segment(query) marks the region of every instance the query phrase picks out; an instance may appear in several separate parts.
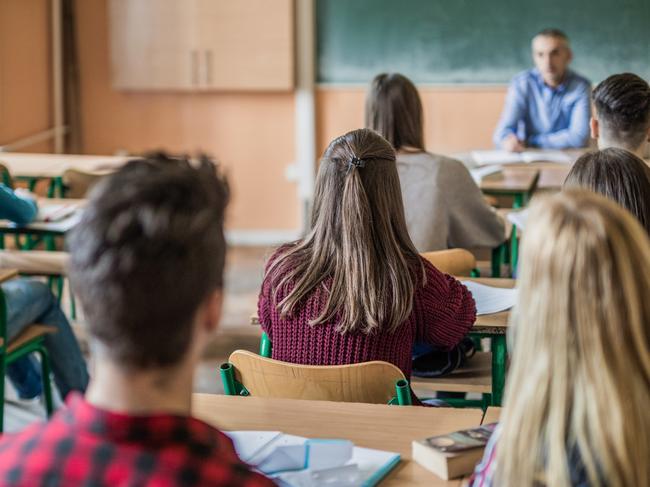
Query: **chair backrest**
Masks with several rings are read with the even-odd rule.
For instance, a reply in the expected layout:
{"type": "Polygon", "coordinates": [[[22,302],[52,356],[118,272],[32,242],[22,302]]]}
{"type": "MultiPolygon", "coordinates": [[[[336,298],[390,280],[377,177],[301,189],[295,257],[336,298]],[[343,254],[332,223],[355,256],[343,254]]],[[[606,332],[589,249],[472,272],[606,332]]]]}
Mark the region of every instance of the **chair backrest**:
{"type": "Polygon", "coordinates": [[[252,396],[299,399],[386,404],[395,396],[396,382],[405,378],[401,370],[392,364],[380,361],[375,361],[339,366],[316,366],[293,364],[262,357],[249,351],[237,350],[231,354],[229,361],[234,367],[235,379],[247,389],[252,396]]]}
{"type": "Polygon", "coordinates": [[[436,251],[422,253],[421,256],[427,260],[435,267],[442,272],[456,276],[470,276],[472,271],[476,266],[476,259],[472,253],[463,249],[450,249],[446,250],[436,251]]]}
{"type": "Polygon", "coordinates": [[[85,198],[88,192],[100,179],[106,175],[106,173],[98,173],[88,172],[77,169],[69,169],[64,172],[62,177],[65,188],[65,196],[69,198],[85,198]]]}

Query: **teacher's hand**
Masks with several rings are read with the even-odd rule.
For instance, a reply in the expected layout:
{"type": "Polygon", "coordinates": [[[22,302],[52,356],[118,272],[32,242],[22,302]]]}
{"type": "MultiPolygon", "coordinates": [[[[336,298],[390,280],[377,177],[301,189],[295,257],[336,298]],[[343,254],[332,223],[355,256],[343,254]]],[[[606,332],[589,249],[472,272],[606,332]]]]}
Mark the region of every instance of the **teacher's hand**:
{"type": "Polygon", "coordinates": [[[502,147],[507,150],[511,152],[520,152],[524,150],[525,146],[522,141],[519,140],[515,134],[510,134],[504,138],[502,142],[502,147]]]}

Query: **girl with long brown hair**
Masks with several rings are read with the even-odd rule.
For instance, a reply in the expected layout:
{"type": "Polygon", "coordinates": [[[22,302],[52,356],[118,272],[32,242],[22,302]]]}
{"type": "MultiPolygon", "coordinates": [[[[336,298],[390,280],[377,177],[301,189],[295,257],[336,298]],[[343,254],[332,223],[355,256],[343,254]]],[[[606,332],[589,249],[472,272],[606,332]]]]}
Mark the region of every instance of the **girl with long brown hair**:
{"type": "Polygon", "coordinates": [[[421,252],[458,247],[465,248],[494,248],[505,240],[504,222],[486,202],[480,190],[461,161],[425,151],[422,104],[417,89],[409,79],[400,74],[378,74],[372,82],[366,99],[366,126],[377,131],[389,141],[397,152],[397,166],[404,203],[407,228],[415,246],[421,252]]]}
{"type": "Polygon", "coordinates": [[[475,305],[470,293],[459,281],[439,271],[419,256],[409,236],[406,226],[394,150],[385,139],[372,130],[362,129],[350,132],[334,140],[325,151],[317,176],[311,232],[303,239],[282,247],[269,259],[259,298],[258,311],[261,325],[272,340],[272,358],[295,363],[317,365],[335,365],[381,360],[393,363],[409,377],[411,373],[411,352],[415,341],[432,344],[442,351],[457,345],[467,333],[475,320],[475,305]]]}
{"type": "Polygon", "coordinates": [[[514,314],[514,349],[500,424],[494,434],[473,480],[473,486],[610,486],[617,487],[650,485],[650,413],[650,254],[650,241],[646,232],[631,214],[605,197],[585,190],[568,189],[552,197],[535,201],[531,206],[530,222],[524,236],[518,301],[514,314]]]}

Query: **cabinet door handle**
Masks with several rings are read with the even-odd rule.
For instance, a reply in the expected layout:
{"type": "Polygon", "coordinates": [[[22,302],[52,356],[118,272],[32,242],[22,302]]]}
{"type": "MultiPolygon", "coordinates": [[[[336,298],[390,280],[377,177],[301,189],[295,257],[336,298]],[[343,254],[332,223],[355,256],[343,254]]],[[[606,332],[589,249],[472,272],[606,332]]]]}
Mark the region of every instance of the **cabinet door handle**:
{"type": "Polygon", "coordinates": [[[197,86],[199,83],[199,51],[195,49],[191,51],[191,80],[192,85],[197,86]]]}
{"type": "Polygon", "coordinates": [[[213,85],[212,84],[212,50],[206,50],[205,52],[206,74],[206,84],[209,86],[213,85]]]}

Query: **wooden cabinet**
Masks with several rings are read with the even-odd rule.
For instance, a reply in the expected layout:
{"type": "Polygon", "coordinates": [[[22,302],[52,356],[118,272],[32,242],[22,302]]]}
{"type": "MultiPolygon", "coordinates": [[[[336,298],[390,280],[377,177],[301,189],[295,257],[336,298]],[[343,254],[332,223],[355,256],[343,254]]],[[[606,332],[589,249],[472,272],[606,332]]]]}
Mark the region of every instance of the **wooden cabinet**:
{"type": "Polygon", "coordinates": [[[294,85],[294,0],[110,0],[109,13],[113,86],[118,89],[138,90],[291,90],[294,85]]]}

